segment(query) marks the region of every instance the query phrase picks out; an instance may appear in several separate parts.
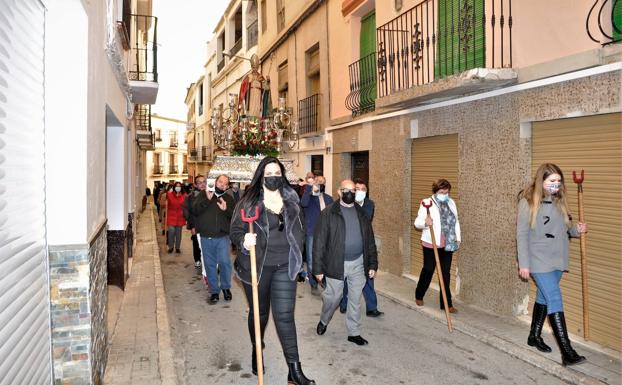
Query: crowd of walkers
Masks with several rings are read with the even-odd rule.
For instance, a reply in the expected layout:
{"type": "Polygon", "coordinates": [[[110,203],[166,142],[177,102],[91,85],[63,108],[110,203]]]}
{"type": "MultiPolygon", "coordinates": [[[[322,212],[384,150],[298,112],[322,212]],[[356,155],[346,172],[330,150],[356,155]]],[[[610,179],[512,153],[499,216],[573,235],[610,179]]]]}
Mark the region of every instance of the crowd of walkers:
{"type": "MultiPolygon", "coordinates": [[[[316,333],[323,336],[337,308],[344,314],[348,341],[360,346],[369,344],[361,334],[362,325],[361,296],[365,299],[366,316],[377,317],[385,314],[379,310],[374,283],[379,264],[372,222],[375,210],[366,182],[360,179],[341,181],[335,199],[325,191],[325,177],[310,172],[297,184],[291,185],[285,176],[285,168],[277,158],[266,157],[259,164],[250,182],[242,192],[238,182],[231,183],[227,175],[221,175],[211,182],[201,175],[195,177],[193,186],[184,186],[179,182],[155,185],[153,196],[167,241],[168,253],[180,252],[183,225],[191,232],[195,268],[203,273],[208,292],[207,302],[211,305],[219,303],[221,293],[225,301],[231,301],[232,273],[241,281],[249,308],[248,325],[252,371],[257,375],[258,369],[254,320],[255,314],[251,281],[251,249],[255,251],[258,286],[258,314],[262,348],[270,310],[289,370],[288,384],[316,384],[303,374],[298,351],[295,312],[297,282],[308,282],[314,295],[322,295],[322,306],[316,333]],[[250,215],[258,213],[252,233],[241,211],[250,215]],[[236,254],[232,264],[232,251],[236,254]]],[[[561,352],[563,365],[575,364],[586,360],[572,348],[567,332],[559,283],[563,273],[568,270],[568,240],[588,231],[584,223],[572,224],[566,201],[563,172],[555,164],[542,164],[528,187],[518,195],[517,237],[519,276],[525,280],[532,278],[538,287],[528,344],[543,352],[552,351],[540,335],[547,315],[561,352]]],[[[461,246],[461,232],[457,205],[451,197],[451,182],[439,178],[432,184],[431,195],[422,200],[413,226],[422,231],[423,266],[414,295],[417,306],[423,306],[426,292],[434,276],[439,260],[445,297],[440,296],[440,308],[447,306],[447,313],[458,313],[453,305],[450,288],[452,256],[461,246]]]]}

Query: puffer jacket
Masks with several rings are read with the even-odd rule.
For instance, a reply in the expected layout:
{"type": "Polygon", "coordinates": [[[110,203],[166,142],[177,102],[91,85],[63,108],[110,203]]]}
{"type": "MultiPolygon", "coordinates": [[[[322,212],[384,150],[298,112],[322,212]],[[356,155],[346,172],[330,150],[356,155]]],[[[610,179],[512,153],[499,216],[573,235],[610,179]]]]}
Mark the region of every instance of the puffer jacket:
{"type": "Polygon", "coordinates": [[[167,192],[167,224],[169,226],[184,226],[186,223],[183,212],[182,206],[186,198],[186,194],[184,193],[177,194],[173,192],[167,192]]]}

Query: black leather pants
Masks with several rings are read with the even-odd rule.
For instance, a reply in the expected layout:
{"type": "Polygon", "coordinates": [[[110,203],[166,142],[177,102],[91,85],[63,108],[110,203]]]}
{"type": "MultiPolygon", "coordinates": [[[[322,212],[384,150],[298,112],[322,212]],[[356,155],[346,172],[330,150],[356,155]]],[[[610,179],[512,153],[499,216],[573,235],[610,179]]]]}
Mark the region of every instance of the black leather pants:
{"type": "MultiPolygon", "coordinates": [[[[296,282],[289,279],[288,272],[288,265],[281,265],[277,266],[264,266],[259,286],[259,308],[262,342],[269,315],[270,308],[272,305],[272,314],[276,329],[281,345],[287,363],[299,362],[299,357],[297,343],[297,337],[294,316],[296,293],[296,282]]],[[[248,303],[250,308],[248,322],[248,327],[251,340],[253,347],[255,342],[252,297],[252,290],[251,285],[244,284],[244,289],[248,303]]]]}

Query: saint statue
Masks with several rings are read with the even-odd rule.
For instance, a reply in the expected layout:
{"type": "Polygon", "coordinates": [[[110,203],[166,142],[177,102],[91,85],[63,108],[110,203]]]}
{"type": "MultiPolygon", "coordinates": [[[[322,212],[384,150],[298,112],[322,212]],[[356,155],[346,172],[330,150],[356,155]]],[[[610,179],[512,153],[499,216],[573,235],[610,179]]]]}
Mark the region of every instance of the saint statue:
{"type": "Polygon", "coordinates": [[[242,113],[246,113],[250,117],[254,117],[261,118],[269,115],[269,107],[266,102],[269,98],[269,80],[259,72],[259,60],[257,55],[253,54],[250,60],[251,66],[251,70],[248,75],[246,75],[242,82],[240,89],[239,98],[240,107],[242,108],[242,113]]]}

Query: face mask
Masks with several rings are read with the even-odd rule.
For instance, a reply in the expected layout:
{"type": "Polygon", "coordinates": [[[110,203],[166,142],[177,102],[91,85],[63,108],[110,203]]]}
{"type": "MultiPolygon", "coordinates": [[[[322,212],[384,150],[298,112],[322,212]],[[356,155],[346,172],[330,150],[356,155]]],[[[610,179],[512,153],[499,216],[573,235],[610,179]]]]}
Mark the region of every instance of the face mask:
{"type": "Polygon", "coordinates": [[[283,177],[279,176],[270,176],[268,177],[264,177],[264,186],[268,189],[272,191],[275,191],[283,186],[283,177]]]}
{"type": "Polygon", "coordinates": [[[238,191],[239,190],[239,186],[238,184],[234,184],[233,183],[232,188],[234,191],[238,191]]]}
{"type": "Polygon", "coordinates": [[[341,200],[346,204],[350,204],[354,203],[355,199],[355,195],[353,192],[349,191],[345,192],[342,192],[342,195],[341,200]]]}
{"type": "Polygon", "coordinates": [[[226,190],[221,190],[220,188],[216,187],[214,188],[216,196],[218,196],[218,197],[224,194],[226,190]]]}
{"type": "Polygon", "coordinates": [[[319,187],[319,191],[322,193],[326,192],[325,191],[325,186],[324,184],[320,184],[319,187]]]}
{"type": "Polygon", "coordinates": [[[558,193],[561,188],[561,183],[556,182],[554,183],[545,183],[545,187],[546,191],[550,193],[550,194],[554,194],[558,193]]]}
{"type": "Polygon", "coordinates": [[[180,191],[181,193],[182,188],[178,186],[176,188],[175,186],[175,191],[179,193],[180,191]]]}
{"type": "Polygon", "coordinates": [[[320,191],[312,191],[312,196],[318,196],[322,193],[320,191]]]}
{"type": "Polygon", "coordinates": [[[366,191],[356,191],[355,196],[355,200],[358,202],[363,202],[366,196],[366,191]]]}
{"type": "Polygon", "coordinates": [[[441,202],[445,202],[449,200],[448,194],[436,194],[436,198],[441,202]]]}

